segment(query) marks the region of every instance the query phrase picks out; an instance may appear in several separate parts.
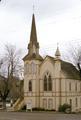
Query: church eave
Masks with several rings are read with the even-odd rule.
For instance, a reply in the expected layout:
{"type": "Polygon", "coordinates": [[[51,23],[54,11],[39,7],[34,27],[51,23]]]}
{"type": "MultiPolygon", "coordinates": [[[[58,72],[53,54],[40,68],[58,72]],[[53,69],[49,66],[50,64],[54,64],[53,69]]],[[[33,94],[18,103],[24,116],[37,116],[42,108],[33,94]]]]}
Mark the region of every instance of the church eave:
{"type": "Polygon", "coordinates": [[[23,58],[23,61],[30,60],[38,60],[43,61],[43,59],[40,55],[33,57],[35,56],[31,55],[33,56],[27,55],[23,58]]]}

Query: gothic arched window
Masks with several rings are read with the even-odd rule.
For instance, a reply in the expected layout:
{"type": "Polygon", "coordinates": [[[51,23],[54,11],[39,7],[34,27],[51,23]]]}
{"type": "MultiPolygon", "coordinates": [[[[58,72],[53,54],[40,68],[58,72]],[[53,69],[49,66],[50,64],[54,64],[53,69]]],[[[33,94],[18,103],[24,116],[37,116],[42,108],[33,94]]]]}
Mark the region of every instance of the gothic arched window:
{"type": "Polygon", "coordinates": [[[75,91],[77,91],[77,83],[75,83],[75,91]]]}
{"type": "Polygon", "coordinates": [[[27,67],[28,64],[25,64],[24,67],[24,75],[26,75],[28,71],[26,70],[28,70],[27,67]]]}
{"type": "Polygon", "coordinates": [[[29,83],[29,87],[28,85],[29,88],[29,91],[32,91],[32,81],[30,79],[29,83]]]}
{"type": "Polygon", "coordinates": [[[52,80],[50,75],[49,74],[48,81],[48,90],[51,91],[52,91],[52,80]]]}
{"type": "Polygon", "coordinates": [[[45,74],[44,79],[44,91],[47,91],[47,78],[45,74]]]}
{"type": "Polygon", "coordinates": [[[69,91],[71,91],[71,81],[69,84],[69,91]]]}
{"type": "Polygon", "coordinates": [[[52,91],[52,82],[51,75],[47,72],[44,77],[44,91],[52,91]]]}
{"type": "Polygon", "coordinates": [[[81,82],[80,84],[80,93],[81,91],[81,82]]]}
{"type": "Polygon", "coordinates": [[[32,62],[31,65],[32,70],[32,74],[35,74],[36,72],[36,64],[32,62]]]}

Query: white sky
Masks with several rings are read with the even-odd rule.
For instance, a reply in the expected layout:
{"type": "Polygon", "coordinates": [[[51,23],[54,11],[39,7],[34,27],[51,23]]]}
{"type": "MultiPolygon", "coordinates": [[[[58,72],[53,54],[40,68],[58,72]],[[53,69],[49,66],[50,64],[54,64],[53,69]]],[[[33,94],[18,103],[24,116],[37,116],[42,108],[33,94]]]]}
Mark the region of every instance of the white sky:
{"type": "Polygon", "coordinates": [[[59,46],[62,52],[63,52],[67,49],[66,48],[71,42],[75,44],[79,43],[81,40],[81,0],[2,0],[2,2],[0,2],[0,52],[1,50],[0,54],[4,54],[3,53],[4,44],[10,43],[17,46],[18,48],[22,48],[25,52],[27,48],[27,44],[29,43],[30,36],[31,24],[33,9],[33,3],[35,6],[35,12],[34,10],[36,21],[37,33],[38,39],[40,46],[41,47],[44,54],[48,53],[50,50],[50,54],[53,54],[56,47],[57,41],[59,44],[59,46]],[[68,42],[68,45],[67,44],[68,42]]]}

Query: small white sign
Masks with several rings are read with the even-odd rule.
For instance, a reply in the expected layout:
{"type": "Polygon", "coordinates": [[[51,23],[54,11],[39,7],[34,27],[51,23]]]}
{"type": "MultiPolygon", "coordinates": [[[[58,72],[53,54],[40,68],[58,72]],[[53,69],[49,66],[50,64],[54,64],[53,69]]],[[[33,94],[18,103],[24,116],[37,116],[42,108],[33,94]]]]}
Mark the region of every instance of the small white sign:
{"type": "Polygon", "coordinates": [[[32,108],[31,103],[27,103],[27,109],[31,109],[32,108]]]}
{"type": "Polygon", "coordinates": [[[32,102],[28,102],[26,106],[26,110],[31,110],[32,112],[32,102]]]}

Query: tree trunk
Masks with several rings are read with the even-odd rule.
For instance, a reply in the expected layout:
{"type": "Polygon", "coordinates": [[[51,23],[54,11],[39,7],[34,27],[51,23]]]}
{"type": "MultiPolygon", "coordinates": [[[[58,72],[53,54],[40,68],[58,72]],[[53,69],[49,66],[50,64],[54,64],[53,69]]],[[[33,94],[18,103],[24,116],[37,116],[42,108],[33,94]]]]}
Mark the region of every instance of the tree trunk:
{"type": "Polygon", "coordinates": [[[3,109],[6,109],[6,100],[1,101],[3,102],[3,109]]]}

